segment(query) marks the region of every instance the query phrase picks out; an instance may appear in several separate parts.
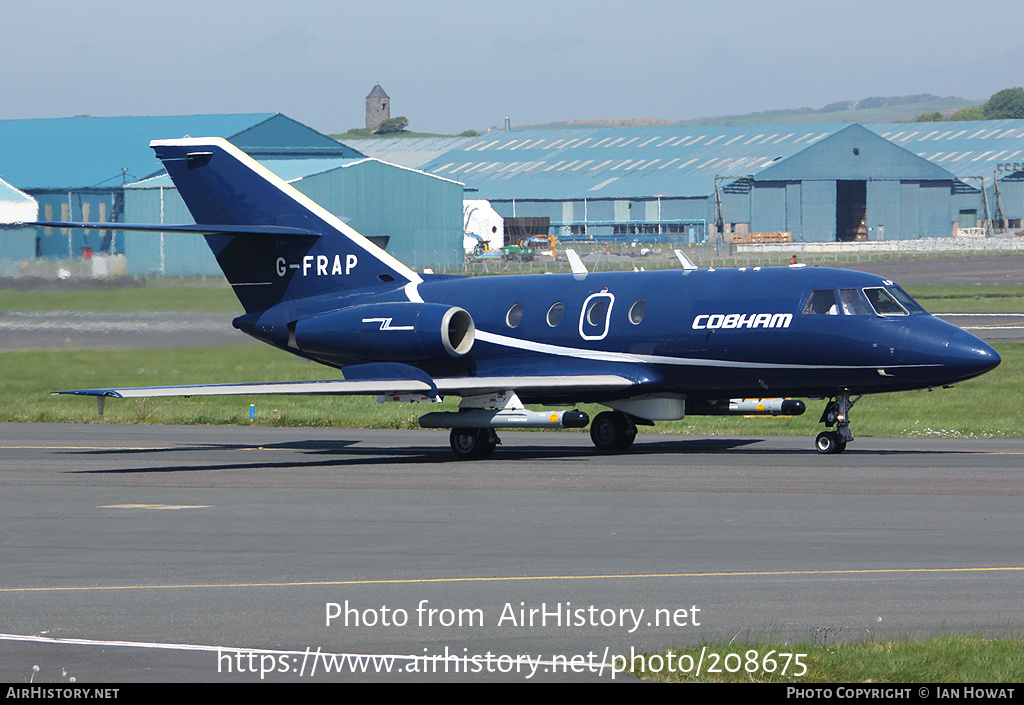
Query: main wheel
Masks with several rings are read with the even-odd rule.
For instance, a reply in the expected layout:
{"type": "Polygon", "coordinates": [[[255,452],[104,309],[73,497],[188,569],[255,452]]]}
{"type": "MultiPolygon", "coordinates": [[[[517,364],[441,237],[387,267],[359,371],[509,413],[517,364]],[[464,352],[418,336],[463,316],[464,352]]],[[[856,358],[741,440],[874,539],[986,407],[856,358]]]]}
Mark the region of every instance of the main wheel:
{"type": "Polygon", "coordinates": [[[846,449],[846,443],[838,432],[832,431],[825,431],[818,434],[815,443],[816,450],[821,454],[836,454],[841,453],[846,449]]]}
{"type": "Polygon", "coordinates": [[[493,452],[498,442],[498,437],[494,430],[489,428],[453,428],[450,435],[450,445],[456,456],[462,459],[483,459],[489,457],[493,452]]]}
{"type": "Polygon", "coordinates": [[[599,451],[606,452],[620,451],[630,448],[637,434],[637,428],[623,413],[615,411],[606,411],[597,415],[591,423],[590,435],[595,446],[599,451]]]}

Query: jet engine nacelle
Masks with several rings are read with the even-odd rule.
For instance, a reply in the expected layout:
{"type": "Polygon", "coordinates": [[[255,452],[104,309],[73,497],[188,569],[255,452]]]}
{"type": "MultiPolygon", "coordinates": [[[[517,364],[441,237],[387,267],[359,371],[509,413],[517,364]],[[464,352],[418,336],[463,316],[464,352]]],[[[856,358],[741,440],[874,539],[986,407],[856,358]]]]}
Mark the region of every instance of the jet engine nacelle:
{"type": "Polygon", "coordinates": [[[460,357],[469,352],[475,340],[475,326],[471,315],[463,308],[441,304],[410,302],[393,302],[359,305],[300,319],[294,325],[294,343],[302,352],[316,355],[349,357],[372,362],[415,362],[460,357]]]}

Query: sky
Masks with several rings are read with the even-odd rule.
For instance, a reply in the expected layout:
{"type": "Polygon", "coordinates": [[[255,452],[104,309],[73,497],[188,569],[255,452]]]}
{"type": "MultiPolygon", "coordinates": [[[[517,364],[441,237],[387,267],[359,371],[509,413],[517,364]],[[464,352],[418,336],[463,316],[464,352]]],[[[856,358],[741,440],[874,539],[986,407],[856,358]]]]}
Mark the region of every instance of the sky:
{"type": "Polygon", "coordinates": [[[1022,25],[1024,6],[1019,0],[978,0],[970,4],[933,0],[670,0],[523,1],[385,0],[376,3],[329,0],[4,0],[0,8],[0,41],[7,64],[0,74],[0,118],[279,112],[323,132],[336,133],[364,125],[365,97],[378,81],[391,98],[393,116],[407,116],[410,130],[448,134],[503,125],[506,115],[514,125],[570,120],[647,117],[674,120],[798,107],[819,108],[835,101],[923,93],[983,100],[1002,88],[1024,85],[1022,25]]]}

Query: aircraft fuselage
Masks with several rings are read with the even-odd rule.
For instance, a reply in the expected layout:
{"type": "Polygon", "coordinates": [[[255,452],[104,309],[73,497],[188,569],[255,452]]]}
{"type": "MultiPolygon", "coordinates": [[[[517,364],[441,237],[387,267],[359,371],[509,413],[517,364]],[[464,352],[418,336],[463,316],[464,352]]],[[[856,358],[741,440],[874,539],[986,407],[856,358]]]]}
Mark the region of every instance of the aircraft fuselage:
{"type": "MultiPolygon", "coordinates": [[[[829,397],[841,391],[857,394],[898,391],[947,385],[982,374],[999,363],[999,355],[983,341],[942,320],[909,306],[896,314],[880,315],[865,302],[876,290],[893,291],[894,283],[879,276],[839,269],[779,267],[711,270],[591,273],[584,278],[568,274],[473,277],[426,276],[415,290],[423,302],[463,308],[471,315],[476,328],[474,347],[465,356],[410,363],[434,376],[508,376],[534,372],[613,373],[644,380],[643,394],[677,394],[700,398],[801,396],[829,397]],[[814,292],[833,292],[832,310],[812,310],[814,292]],[[855,313],[840,300],[852,290],[862,299],[855,313]]],[[[322,343],[313,353],[287,341],[288,322],[368,303],[389,304],[409,301],[408,288],[382,288],[284,302],[263,313],[241,316],[236,324],[245,332],[290,351],[336,367],[362,362],[340,343],[334,351],[322,343]]],[[[394,316],[374,317],[368,326],[397,333],[412,323],[398,307],[394,316]]],[[[522,400],[544,404],[581,400],[577,394],[569,401],[556,392],[532,394],[522,400]]],[[[596,392],[584,401],[608,400],[608,392],[596,392]]]]}

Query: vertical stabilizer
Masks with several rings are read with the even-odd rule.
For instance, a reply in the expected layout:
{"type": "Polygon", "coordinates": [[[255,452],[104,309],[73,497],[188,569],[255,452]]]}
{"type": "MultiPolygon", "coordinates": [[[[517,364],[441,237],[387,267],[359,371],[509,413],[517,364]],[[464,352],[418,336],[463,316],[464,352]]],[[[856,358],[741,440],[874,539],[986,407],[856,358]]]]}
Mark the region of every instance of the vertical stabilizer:
{"type": "Polygon", "coordinates": [[[373,286],[414,286],[422,281],[420,276],[224,139],[218,138],[188,138],[150,142],[198,225],[244,226],[296,228],[320,235],[253,233],[204,235],[246,312],[262,310],[285,300],[373,286]]]}

